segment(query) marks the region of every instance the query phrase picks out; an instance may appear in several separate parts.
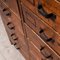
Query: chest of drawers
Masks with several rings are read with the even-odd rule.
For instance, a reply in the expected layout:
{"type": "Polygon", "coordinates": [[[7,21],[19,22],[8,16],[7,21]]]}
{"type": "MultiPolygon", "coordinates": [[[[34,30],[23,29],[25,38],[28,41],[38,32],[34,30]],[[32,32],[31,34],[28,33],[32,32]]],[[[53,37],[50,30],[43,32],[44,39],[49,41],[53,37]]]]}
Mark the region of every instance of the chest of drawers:
{"type": "Polygon", "coordinates": [[[60,60],[60,20],[59,22],[60,18],[60,7],[59,9],[60,5],[59,2],[56,0],[51,0],[53,1],[49,0],[1,0],[0,6],[1,14],[2,18],[6,28],[6,30],[9,36],[11,43],[15,45],[15,46],[22,54],[25,58],[27,60],[60,60]]]}

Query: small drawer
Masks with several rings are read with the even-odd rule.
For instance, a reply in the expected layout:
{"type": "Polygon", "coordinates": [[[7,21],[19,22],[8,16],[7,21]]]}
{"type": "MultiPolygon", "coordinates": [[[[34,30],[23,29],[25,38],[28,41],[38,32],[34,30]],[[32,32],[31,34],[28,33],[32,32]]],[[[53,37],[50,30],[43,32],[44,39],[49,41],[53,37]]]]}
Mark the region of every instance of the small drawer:
{"type": "MultiPolygon", "coordinates": [[[[40,4],[41,2],[40,1],[36,1],[36,6],[35,7],[31,6],[31,4],[29,4],[29,2],[27,2],[27,4],[25,4],[24,2],[22,2],[22,8],[25,8],[25,9],[30,10],[40,18],[42,18],[43,21],[45,21],[46,23],[48,23],[50,26],[55,27],[53,25],[55,20],[56,20],[56,14],[54,13],[49,9],[47,7],[43,6],[40,4]],[[29,6],[31,6],[30,8],[29,6]],[[39,3],[40,2],[40,3],[39,3]],[[28,5],[27,4],[28,4],[28,5]],[[50,24],[49,24],[50,23],[50,24]]],[[[27,11],[27,12],[29,12],[27,11]]],[[[24,9],[23,9],[24,10],[24,9]]]]}
{"type": "MultiPolygon", "coordinates": [[[[37,2],[37,7],[35,8],[35,7],[33,7],[30,5],[31,7],[29,7],[29,5],[27,5],[25,3],[22,3],[22,9],[23,9],[23,12],[25,12],[25,15],[27,15],[27,13],[28,13],[37,17],[37,21],[38,19],[45,22],[46,24],[49,25],[51,28],[60,34],[60,25],[59,24],[60,24],[60,21],[59,21],[60,20],[60,16],[58,15],[50,9],[45,6],[43,6],[44,5],[37,2]],[[26,12],[28,12],[26,13],[26,12]]],[[[29,3],[28,3],[29,4],[29,3]]],[[[24,13],[23,13],[24,14],[24,13]]],[[[25,16],[26,17],[26,16],[25,16]]]]}
{"type": "Polygon", "coordinates": [[[3,2],[15,13],[18,17],[19,15],[18,6],[17,1],[18,0],[2,0],[2,2],[3,2]],[[13,5],[12,6],[12,4],[13,4],[13,5]]]}
{"type": "Polygon", "coordinates": [[[29,45],[30,53],[31,56],[29,57],[33,60],[33,59],[40,60],[60,60],[60,57],[59,59],[57,55],[54,55],[56,54],[52,52],[54,51],[52,51],[42,42],[41,41],[39,45],[40,47],[41,48],[37,48],[35,44],[31,41],[29,41],[29,45]]]}
{"type": "MultiPolygon", "coordinates": [[[[43,20],[41,18],[39,18],[33,13],[25,7],[23,7],[24,10],[23,10],[23,14],[24,14],[24,21],[26,24],[29,25],[35,32],[39,34],[40,29],[46,29],[47,31],[49,30],[49,32],[51,32],[54,33],[52,31],[50,31],[51,30],[50,27],[47,27],[46,23],[45,22],[43,22],[43,20]],[[48,30],[47,29],[48,29],[48,30]]],[[[54,25],[53,23],[52,25],[54,25]]],[[[54,26],[55,27],[55,26],[54,26]]]]}
{"type": "Polygon", "coordinates": [[[57,52],[60,55],[60,46],[59,45],[60,44],[59,40],[60,40],[60,37],[55,34],[55,36],[53,36],[52,38],[49,38],[47,39],[47,37],[44,36],[42,36],[42,33],[41,36],[38,36],[31,28],[29,28],[30,27],[25,24],[25,29],[26,29],[26,37],[29,38],[38,48],[41,47],[39,45],[40,44],[40,41],[42,39],[42,41],[43,41],[49,45],[53,50],[55,50],[55,52],[57,52]],[[42,38],[40,39],[40,38],[42,38]],[[57,49],[57,48],[59,48],[57,49]],[[41,36],[42,36],[42,37],[41,36]],[[59,42],[59,43],[58,43],[59,42]]]}

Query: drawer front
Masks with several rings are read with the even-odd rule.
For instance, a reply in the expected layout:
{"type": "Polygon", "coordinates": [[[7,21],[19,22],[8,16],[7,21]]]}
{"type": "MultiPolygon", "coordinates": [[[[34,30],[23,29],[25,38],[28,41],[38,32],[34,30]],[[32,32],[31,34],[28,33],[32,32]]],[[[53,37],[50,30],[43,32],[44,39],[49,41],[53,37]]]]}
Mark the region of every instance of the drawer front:
{"type": "Polygon", "coordinates": [[[59,19],[60,21],[60,16],[58,15],[54,12],[45,6],[44,6],[41,4],[36,3],[37,5],[37,7],[36,8],[31,6],[30,4],[31,7],[29,7],[29,3],[27,2],[28,5],[27,5],[24,3],[22,3],[22,7],[24,11],[24,9],[27,10],[28,13],[30,9],[31,12],[29,13],[34,12],[31,14],[36,14],[39,19],[40,19],[46,23],[54,30],[60,34],[60,23],[59,19]],[[29,8],[29,9],[28,10],[28,8],[29,8]]]}
{"type": "Polygon", "coordinates": [[[19,16],[18,5],[17,4],[17,0],[2,0],[13,12],[18,16],[19,16]]]}
{"type": "MultiPolygon", "coordinates": [[[[46,41],[45,39],[42,39],[45,38],[43,35],[42,37],[37,35],[33,30],[31,30],[31,28],[29,28],[25,23],[26,33],[28,38],[29,37],[31,41],[32,39],[33,43],[35,43],[35,44],[39,48],[40,40],[39,37],[41,37],[42,41],[43,41],[49,45],[52,49],[55,50],[55,52],[57,52],[60,55],[60,46],[59,46],[59,42],[58,42],[59,40],[56,41],[56,40],[54,40],[54,38],[51,39],[51,38],[46,41]],[[42,37],[43,37],[43,38],[42,37]],[[49,40],[50,40],[50,41],[49,40]],[[58,49],[57,48],[58,48],[58,49]]],[[[58,37],[56,36],[55,39],[58,39],[58,37]]],[[[42,34],[41,34],[42,35],[42,34]]],[[[46,38],[47,39],[47,38],[46,38]]]]}

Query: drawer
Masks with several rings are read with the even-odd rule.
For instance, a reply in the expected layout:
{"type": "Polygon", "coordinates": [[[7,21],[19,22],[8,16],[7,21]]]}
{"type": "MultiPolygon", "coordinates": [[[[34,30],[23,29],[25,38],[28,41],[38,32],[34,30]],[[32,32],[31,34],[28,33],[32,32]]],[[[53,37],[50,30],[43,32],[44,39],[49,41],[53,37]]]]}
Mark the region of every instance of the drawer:
{"type": "Polygon", "coordinates": [[[2,0],[1,1],[5,3],[3,4],[5,4],[16,14],[19,18],[19,12],[18,7],[17,0],[2,0]],[[12,6],[12,4],[13,4],[13,5],[12,6]]]}
{"type": "Polygon", "coordinates": [[[35,44],[31,41],[29,41],[30,53],[31,57],[30,55],[31,60],[35,59],[38,60],[60,60],[50,49],[41,42],[39,45],[40,46],[39,50],[36,46],[37,45],[33,45],[35,44]]]}
{"type": "MultiPolygon", "coordinates": [[[[56,16],[56,13],[55,13],[49,9],[47,7],[43,6],[42,5],[37,3],[38,9],[37,7],[35,8],[30,5],[32,7],[29,7],[29,5],[27,6],[26,4],[22,3],[22,8],[24,12],[25,9],[28,13],[29,12],[29,15],[32,11],[33,13],[30,15],[34,14],[38,17],[36,18],[40,18],[38,19],[41,20],[48,24],[51,28],[60,34],[60,30],[59,32],[60,28],[60,21],[59,23],[60,18],[57,14],[56,16]],[[49,17],[50,15],[50,19],[49,17]],[[41,8],[41,9],[40,10],[40,8],[41,8]],[[31,11],[29,11],[29,10],[30,10],[31,11]],[[48,14],[47,15],[47,13],[48,13],[48,14]],[[45,17],[44,18],[44,16],[45,16],[45,17]]],[[[28,5],[30,3],[27,2],[28,5]]],[[[25,15],[27,15],[26,13],[25,15]]]]}
{"type": "Polygon", "coordinates": [[[29,43],[29,47],[30,51],[29,49],[30,52],[30,56],[31,60],[35,60],[33,59],[39,60],[43,60],[41,59],[46,60],[56,60],[54,59],[59,60],[60,60],[60,58],[56,57],[58,56],[54,54],[44,43],[40,41],[39,48],[29,39],[28,38],[29,43]]]}
{"type": "MultiPolygon", "coordinates": [[[[52,30],[48,28],[44,23],[40,17],[40,19],[33,13],[29,10],[27,10],[24,6],[23,14],[24,12],[24,22],[28,25],[35,31],[37,31],[35,32],[39,34],[40,29],[47,29],[52,30]]],[[[51,32],[52,32],[52,31],[51,30],[51,32]]]]}
{"type": "Polygon", "coordinates": [[[31,30],[31,28],[29,28],[29,26],[26,25],[25,23],[25,29],[26,29],[26,37],[30,38],[31,41],[39,48],[40,41],[42,39],[42,41],[43,41],[48,44],[52,49],[55,50],[55,52],[57,52],[60,55],[60,46],[59,45],[60,44],[59,42],[60,40],[59,37],[56,35],[55,37],[49,38],[49,39],[45,38],[44,36],[42,36],[42,34],[39,36],[33,30],[31,30]],[[42,38],[40,39],[40,38],[42,38]],[[57,48],[59,48],[57,49],[57,48]],[[41,36],[42,36],[42,37],[41,36]]]}

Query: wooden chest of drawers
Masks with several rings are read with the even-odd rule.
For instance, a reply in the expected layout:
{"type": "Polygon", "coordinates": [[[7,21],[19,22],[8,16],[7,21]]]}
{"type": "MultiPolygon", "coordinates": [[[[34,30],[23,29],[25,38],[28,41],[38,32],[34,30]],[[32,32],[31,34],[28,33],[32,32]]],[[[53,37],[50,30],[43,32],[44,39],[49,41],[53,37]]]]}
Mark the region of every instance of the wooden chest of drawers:
{"type": "Polygon", "coordinates": [[[15,46],[22,54],[25,58],[27,60],[60,60],[60,20],[59,22],[60,18],[60,7],[59,9],[60,5],[59,2],[56,0],[0,0],[1,1],[0,5],[1,15],[3,19],[4,25],[5,23],[6,30],[9,36],[11,43],[13,43],[15,46]]]}
{"type": "Polygon", "coordinates": [[[59,46],[60,42],[60,33],[59,32],[60,28],[58,27],[60,27],[60,23],[58,23],[60,18],[60,16],[59,12],[60,12],[58,8],[57,9],[55,8],[59,6],[59,4],[54,0],[49,2],[51,3],[48,4],[46,3],[50,1],[44,0],[21,0],[22,12],[23,12],[22,17],[23,15],[23,22],[24,20],[23,25],[25,33],[26,39],[28,42],[29,49],[30,55],[30,57],[31,55],[30,60],[56,60],[54,59],[59,60],[60,60],[60,44],[59,46]],[[44,48],[46,45],[46,50],[44,50],[46,53],[42,52],[42,55],[39,50],[40,50],[40,44],[42,44],[42,46],[45,46],[41,49],[45,49],[44,48]],[[46,58],[45,53],[47,55],[50,57],[48,58],[46,58]],[[48,55],[51,55],[51,53],[53,58],[50,58],[51,56],[48,55]],[[50,5],[50,4],[52,4],[51,8],[50,5]],[[41,40],[42,39],[43,42],[41,42],[41,40]],[[38,38],[39,36],[41,39],[38,38]],[[52,3],[53,1],[53,5],[52,3]],[[54,5],[55,3],[55,7],[54,5]],[[43,54],[43,58],[42,56],[43,54]],[[55,57],[56,55],[56,59],[55,57]],[[45,43],[47,44],[44,44],[45,43]]]}

